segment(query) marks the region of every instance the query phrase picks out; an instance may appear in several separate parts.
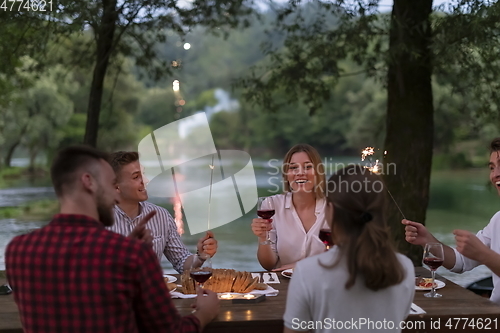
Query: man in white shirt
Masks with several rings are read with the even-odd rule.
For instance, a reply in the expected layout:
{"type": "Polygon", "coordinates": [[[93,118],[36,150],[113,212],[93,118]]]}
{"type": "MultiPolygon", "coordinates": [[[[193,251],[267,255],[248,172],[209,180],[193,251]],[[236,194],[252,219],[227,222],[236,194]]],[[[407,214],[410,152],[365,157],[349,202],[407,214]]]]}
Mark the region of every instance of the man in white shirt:
{"type": "MultiPolygon", "coordinates": [[[[119,194],[120,199],[114,210],[115,224],[108,229],[124,235],[129,235],[139,221],[151,211],[157,211],[156,215],[148,221],[147,227],[151,232],[153,249],[160,261],[164,254],[173,265],[174,269],[181,273],[186,269],[190,268],[195,257],[186,247],[181,240],[176,228],[174,220],[167,210],[151,203],[147,202],[148,196],[146,188],[147,181],[144,176],[139,161],[139,156],[137,152],[128,152],[120,151],[112,154],[109,161],[115,172],[117,177],[116,189],[119,194]]],[[[197,244],[197,252],[213,256],[217,250],[217,243],[212,232],[208,230],[204,237],[200,238],[197,244]]],[[[200,266],[202,262],[198,260],[200,266]]]]}
{"type": "MultiPolygon", "coordinates": [[[[497,212],[491,219],[489,224],[475,235],[469,231],[463,230],[454,230],[456,245],[456,249],[443,245],[445,255],[443,266],[454,272],[459,273],[470,270],[479,265],[483,264],[490,268],[493,273],[493,279],[494,289],[490,299],[494,302],[500,304],[500,212],[497,212]]],[[[402,223],[406,225],[405,230],[406,239],[410,244],[425,246],[426,243],[439,242],[422,224],[402,219],[402,223]]],[[[490,173],[490,180],[500,196],[500,138],[495,138],[490,145],[490,159],[489,163],[490,173]]]]}

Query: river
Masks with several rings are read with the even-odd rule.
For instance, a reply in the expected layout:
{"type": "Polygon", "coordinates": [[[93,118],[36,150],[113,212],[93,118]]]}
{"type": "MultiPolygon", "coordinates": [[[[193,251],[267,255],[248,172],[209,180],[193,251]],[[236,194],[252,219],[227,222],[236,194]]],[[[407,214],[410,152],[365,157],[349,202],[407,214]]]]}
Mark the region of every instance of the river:
{"type": "MultiPolygon", "coordinates": [[[[452,246],[454,241],[451,231],[458,228],[476,232],[486,225],[491,217],[500,208],[500,203],[495,191],[488,183],[488,171],[484,169],[472,169],[461,171],[433,172],[431,183],[431,197],[428,212],[427,226],[437,238],[452,246]]],[[[233,222],[217,228],[213,230],[219,243],[219,251],[213,259],[213,267],[251,271],[262,270],[256,258],[257,241],[250,229],[250,221],[256,215],[254,210],[233,222]]],[[[26,182],[7,189],[0,189],[0,207],[17,206],[30,201],[51,198],[55,198],[53,191],[46,181],[30,187],[26,182]]],[[[45,225],[48,221],[13,219],[0,219],[1,226],[0,233],[0,270],[5,269],[4,262],[4,253],[6,245],[14,236],[25,233],[45,225]]],[[[461,274],[450,273],[444,268],[439,268],[438,273],[459,284],[465,286],[478,279],[492,274],[486,267],[480,266],[472,271],[461,274]]],[[[261,167],[256,170],[257,183],[259,187],[259,194],[263,194],[270,185],[270,173],[275,169],[261,167]]],[[[190,250],[194,251],[196,242],[200,235],[190,235],[186,233],[181,237],[190,250]]],[[[150,198],[152,202],[166,207],[172,212],[170,203],[161,198],[150,198]]],[[[165,258],[161,264],[166,273],[175,273],[169,262],[165,258]]]]}

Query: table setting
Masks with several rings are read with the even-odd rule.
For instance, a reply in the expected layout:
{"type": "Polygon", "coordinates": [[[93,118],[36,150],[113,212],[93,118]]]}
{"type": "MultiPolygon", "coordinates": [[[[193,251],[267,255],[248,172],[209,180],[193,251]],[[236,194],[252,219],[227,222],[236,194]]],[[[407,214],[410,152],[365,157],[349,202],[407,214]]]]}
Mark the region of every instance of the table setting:
{"type": "MultiPolygon", "coordinates": [[[[269,296],[277,296],[279,291],[268,284],[276,284],[280,283],[278,276],[275,272],[256,272],[252,273],[246,272],[241,272],[230,269],[211,269],[212,275],[205,281],[203,285],[198,284],[202,287],[217,292],[220,300],[233,300],[235,299],[252,300],[262,295],[269,296]]],[[[194,286],[194,280],[192,277],[192,272],[184,272],[179,279],[175,278],[178,283],[175,289],[170,291],[172,298],[197,298],[194,286]]],[[[166,284],[171,283],[173,276],[164,276],[166,284]]]]}

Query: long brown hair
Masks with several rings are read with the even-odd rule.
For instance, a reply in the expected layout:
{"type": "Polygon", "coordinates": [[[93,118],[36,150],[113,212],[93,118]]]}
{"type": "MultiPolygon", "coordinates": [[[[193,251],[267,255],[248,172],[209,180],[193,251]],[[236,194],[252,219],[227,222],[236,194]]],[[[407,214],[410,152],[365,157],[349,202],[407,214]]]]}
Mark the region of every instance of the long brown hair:
{"type": "MultiPolygon", "coordinates": [[[[384,184],[380,176],[373,173],[361,166],[352,164],[340,170],[330,177],[327,186],[327,200],[334,206],[332,228],[338,230],[341,236],[339,247],[341,256],[346,258],[349,276],[345,286],[347,290],[354,285],[359,274],[363,277],[366,287],[374,291],[398,284],[404,279],[405,273],[404,269],[397,258],[384,218],[384,205],[385,197],[384,184]]],[[[329,267],[337,265],[339,260],[329,267]]]]}
{"type": "Polygon", "coordinates": [[[315,172],[315,192],[316,198],[325,198],[326,180],[324,166],[322,162],[321,163],[321,158],[317,150],[313,147],[307,144],[297,144],[290,149],[286,154],[283,161],[282,169],[282,173],[284,188],[284,192],[291,192],[291,188],[288,182],[287,178],[287,174],[290,166],[290,162],[292,158],[293,154],[300,152],[305,152],[308,156],[313,165],[315,172]]]}

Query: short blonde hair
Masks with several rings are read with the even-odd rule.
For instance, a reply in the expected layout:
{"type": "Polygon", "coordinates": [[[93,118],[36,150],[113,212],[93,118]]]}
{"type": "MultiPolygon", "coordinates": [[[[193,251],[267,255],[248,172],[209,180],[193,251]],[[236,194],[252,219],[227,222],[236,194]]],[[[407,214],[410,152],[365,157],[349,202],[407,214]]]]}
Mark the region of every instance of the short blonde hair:
{"type": "Polygon", "coordinates": [[[282,170],[282,174],[284,185],[284,192],[291,192],[291,188],[289,184],[287,179],[287,175],[289,168],[291,159],[294,154],[300,152],[305,152],[308,156],[313,165],[315,172],[315,192],[316,198],[324,198],[326,190],[326,180],[324,166],[322,162],[321,163],[321,158],[317,150],[311,146],[307,144],[297,144],[290,149],[286,154],[283,161],[282,170]]]}

